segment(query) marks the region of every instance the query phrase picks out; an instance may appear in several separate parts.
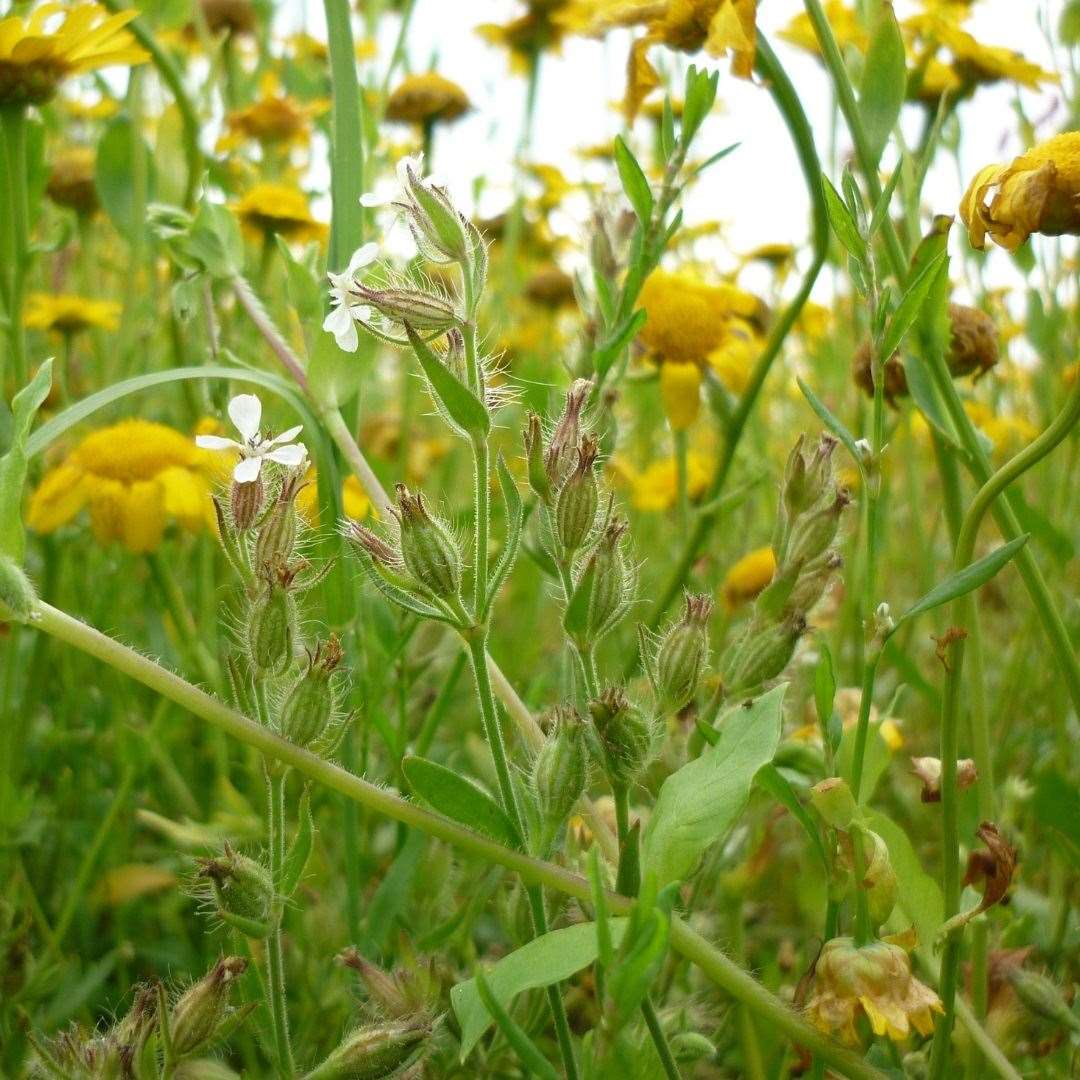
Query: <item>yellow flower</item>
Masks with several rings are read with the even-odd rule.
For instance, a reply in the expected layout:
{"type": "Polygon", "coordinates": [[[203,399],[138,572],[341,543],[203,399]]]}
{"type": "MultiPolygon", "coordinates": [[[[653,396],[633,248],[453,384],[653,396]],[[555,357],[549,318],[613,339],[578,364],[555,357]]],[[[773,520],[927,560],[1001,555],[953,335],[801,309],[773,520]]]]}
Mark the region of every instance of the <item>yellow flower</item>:
{"type": "Polygon", "coordinates": [[[995,458],[1002,460],[1009,458],[1035,439],[1039,433],[1038,428],[1022,417],[994,412],[983,403],[969,400],[964,403],[965,410],[972,421],[986,436],[993,445],[993,453],[995,458]]]}
{"type": "Polygon", "coordinates": [[[24,325],[29,329],[37,329],[69,336],[89,329],[112,331],[118,330],[121,304],[110,300],[97,300],[69,294],[55,294],[35,293],[28,296],[24,316],[24,325]]]}
{"type": "Polygon", "coordinates": [[[86,122],[109,119],[119,111],[121,105],[114,98],[102,97],[95,101],[89,102],[74,98],[60,97],[57,102],[60,107],[75,120],[86,122]]]}
{"type": "MultiPolygon", "coordinates": [[[[368,516],[372,511],[372,504],[355,476],[350,474],[342,484],[341,492],[344,514],[351,519],[360,520],[368,516]]],[[[305,475],[305,482],[295,500],[295,505],[307,523],[312,526],[319,526],[318,479],[317,470],[313,465],[305,475]]]]}
{"type": "Polygon", "coordinates": [[[434,72],[406,76],[388,97],[385,116],[390,121],[414,123],[420,125],[452,122],[460,118],[472,107],[464,90],[457,84],[434,72]]]}
{"type": "Polygon", "coordinates": [[[30,500],[26,523],[38,533],[49,534],[75,518],[87,506],[94,537],[102,544],[118,541],[135,554],[154,551],[160,544],[169,519],[174,519],[187,529],[214,528],[214,512],[210,496],[215,478],[220,476],[222,455],[200,450],[190,437],[162,424],[139,419],[128,419],[89,434],[60,464],[46,473],[30,500]]]}
{"type": "Polygon", "coordinates": [[[302,103],[287,94],[280,94],[268,86],[262,96],[249,106],[230,112],[225,119],[229,134],[219,140],[219,148],[226,148],[248,139],[270,146],[284,147],[305,145],[310,137],[310,120],[325,110],[325,103],[302,103]]]}
{"type": "Polygon", "coordinates": [[[763,343],[762,338],[747,320],[733,316],[728,322],[720,345],[709,353],[707,362],[727,390],[733,394],[741,394],[747,386],[752,369],[760,354],[763,343]]]}
{"type": "Polygon", "coordinates": [[[974,248],[983,250],[987,231],[996,243],[1014,252],[1035,232],[1053,236],[1080,233],[1080,132],[1070,131],[1058,135],[1017,157],[1007,166],[987,165],[975,176],[961,202],[960,213],[974,248]]]}
{"type": "Polygon", "coordinates": [[[686,431],[696,421],[700,408],[700,393],[702,377],[699,365],[691,361],[662,363],[660,367],[660,389],[665,414],[673,431],[686,431]]]}
{"type": "Polygon", "coordinates": [[[96,210],[99,204],[95,180],[96,153],[90,146],[73,146],[59,150],[52,160],[46,188],[47,195],[58,205],[75,210],[78,214],[87,215],[96,210]]]}
{"type": "Polygon", "coordinates": [[[476,28],[477,34],[490,44],[506,49],[510,55],[512,69],[521,74],[526,73],[534,58],[545,52],[556,52],[567,30],[557,19],[558,5],[532,9],[505,24],[482,24],[476,28]]]}
{"type": "Polygon", "coordinates": [[[268,234],[278,234],[289,240],[302,241],[320,239],[325,235],[326,227],[311,216],[306,196],[298,188],[276,183],[258,183],[248,190],[235,206],[235,211],[242,224],[253,232],[268,234]]]}
{"type": "Polygon", "coordinates": [[[809,1017],[817,1027],[854,1045],[859,1041],[854,1021],[861,1014],[866,1016],[875,1034],[897,1041],[905,1041],[912,1029],[925,1036],[934,1031],[933,1012],[944,1012],[937,994],[913,976],[909,958],[901,946],[885,941],[875,941],[858,948],[851,938],[841,937],[827,941],[818,959],[814,976],[814,990],[807,1006],[809,1017]]]}
{"type": "Polygon", "coordinates": [[[131,65],[143,63],[149,58],[124,28],[139,12],[130,10],[111,15],[100,5],[90,2],[69,6],[59,3],[43,3],[27,17],[12,14],[0,21],[0,104],[41,104],[52,98],[60,82],[68,76],[112,65],[131,65]]]}
{"type": "MultiPolygon", "coordinates": [[[[612,461],[612,469],[631,487],[631,503],[638,510],[645,512],[662,512],[670,509],[675,505],[677,497],[677,468],[674,456],[651,463],[645,470],[640,472],[621,460],[612,461]]],[[[711,456],[691,450],[687,457],[687,487],[689,499],[696,500],[703,496],[712,478],[714,462],[711,456]]]]}
{"type": "MultiPolygon", "coordinates": [[[[868,49],[869,36],[857,11],[842,0],[828,0],[823,6],[826,17],[837,43],[841,48],[852,47],[863,53],[868,49]]],[[[816,56],[821,56],[818,40],[808,15],[803,12],[794,17],[777,36],[816,56]]]]}
{"type": "Polygon", "coordinates": [[[830,329],[832,318],[832,311],[827,307],[813,301],[807,301],[800,312],[796,325],[796,330],[811,344],[815,344],[825,337],[830,329]]]}
{"type": "MultiPolygon", "coordinates": [[[[842,729],[845,733],[853,732],[857,724],[860,707],[861,693],[859,687],[840,687],[835,694],[835,708],[840,718],[842,729]]],[[[892,717],[880,718],[876,705],[871,705],[869,716],[870,729],[877,731],[878,735],[890,752],[896,752],[904,746],[904,740],[899,720],[892,717]]],[[[820,726],[816,717],[808,706],[807,714],[811,719],[791,733],[791,738],[798,741],[821,745],[820,726]]]]}
{"type": "Polygon", "coordinates": [[[286,39],[285,44],[294,61],[299,62],[311,62],[319,64],[327,63],[329,59],[329,51],[326,43],[305,32],[297,32],[286,39]]]}
{"type": "Polygon", "coordinates": [[[727,571],[722,587],[723,596],[730,610],[742,603],[755,597],[771,582],[776,570],[775,555],[770,545],[753,550],[741,558],[727,571]]]}

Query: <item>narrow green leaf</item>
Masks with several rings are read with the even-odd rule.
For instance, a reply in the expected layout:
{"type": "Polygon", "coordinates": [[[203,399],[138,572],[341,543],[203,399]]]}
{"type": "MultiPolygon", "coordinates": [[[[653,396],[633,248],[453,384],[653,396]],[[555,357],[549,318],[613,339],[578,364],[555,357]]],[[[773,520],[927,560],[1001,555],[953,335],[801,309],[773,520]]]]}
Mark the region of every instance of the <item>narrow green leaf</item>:
{"type": "MultiPolygon", "coordinates": [[[[22,501],[29,456],[27,440],[31,426],[39,408],[49,393],[52,383],[52,358],[41,364],[33,379],[14,396],[11,408],[10,444],[0,460],[0,554],[11,559],[15,567],[9,572],[13,575],[12,584],[19,587],[26,584],[21,569],[25,553],[25,530],[22,518],[22,501]]],[[[17,587],[12,589],[7,598],[13,603],[24,591],[17,587]]]]}
{"type": "Polygon", "coordinates": [[[725,158],[740,146],[741,142],[735,142],[715,153],[695,167],[690,174],[690,177],[695,178],[699,177],[704,171],[725,158]]]}
{"type": "Polygon", "coordinates": [[[888,215],[890,204],[897,185],[903,171],[904,163],[902,159],[897,164],[873,210],[868,230],[868,239],[872,239],[877,234],[888,215]]]}
{"type": "Polygon", "coordinates": [[[132,120],[127,115],[118,115],[109,121],[97,146],[95,184],[103,208],[117,231],[130,242],[136,238],[137,231],[145,228],[145,222],[139,213],[134,164],[137,154],[142,156],[146,185],[143,195],[146,200],[152,200],[154,184],[154,163],[148,147],[132,120]]]}
{"type": "Polygon", "coordinates": [[[315,830],[310,807],[310,784],[306,784],[303,791],[297,813],[298,822],[297,833],[285,856],[282,880],[279,887],[283,896],[290,897],[295,891],[303,876],[313,848],[315,830]]]}
{"type": "Polygon", "coordinates": [[[665,95],[660,130],[660,150],[664,164],[670,159],[675,149],[676,139],[674,117],[670,95],[665,95]]]}
{"type": "Polygon", "coordinates": [[[609,922],[610,918],[606,895],[607,881],[602,864],[599,846],[595,844],[589,850],[589,875],[592,902],[596,918],[596,927],[598,951],[597,958],[601,965],[609,968],[614,958],[614,950],[611,938],[609,922]]]}
{"type": "Polygon", "coordinates": [[[861,471],[863,470],[862,456],[858,450],[854,436],[846,427],[817,396],[800,376],[796,381],[808,403],[828,429],[840,439],[861,471]]]}
{"type": "Polygon", "coordinates": [[[617,1016],[624,1022],[630,1019],[637,1011],[650,987],[667,952],[670,933],[670,914],[654,908],[641,918],[631,920],[632,933],[624,936],[619,956],[608,980],[608,994],[614,1005],[617,1016]]]}
{"type": "Polygon", "coordinates": [[[891,3],[879,4],[879,12],[872,34],[863,70],[858,107],[866,134],[871,161],[869,167],[876,168],[900,114],[907,88],[906,53],[900,31],[891,3]]]}
{"type": "MultiPolygon", "coordinates": [[[[573,925],[544,934],[499,960],[485,975],[493,996],[505,1008],[518,994],[527,990],[545,987],[564,980],[596,961],[598,953],[596,924],[591,922],[573,925]]],[[[451,1004],[461,1027],[461,1060],[465,1061],[493,1020],[481,999],[474,978],[454,985],[450,992],[451,1004]]],[[[628,918],[611,918],[608,923],[613,945],[618,948],[626,931],[628,918]]]]}
{"type": "Polygon", "coordinates": [[[423,341],[413,328],[406,324],[406,332],[430,386],[450,418],[467,437],[485,438],[491,429],[491,418],[485,405],[435,354],[423,341]]]}
{"type": "Polygon", "coordinates": [[[782,684],[745,706],[741,705],[728,712],[720,726],[720,741],[664,780],[644,834],[642,856],[642,878],[654,880],[657,888],[686,877],[709,846],[722,838],[743,812],[755,773],[773,758],[780,736],[783,699],[787,684],[782,684]]]}
{"type": "Polygon", "coordinates": [[[931,291],[941,278],[948,273],[947,256],[943,253],[934,258],[911,284],[901,300],[888,325],[879,347],[879,355],[887,359],[893,355],[910,328],[919,316],[931,291]]]}
{"type": "Polygon", "coordinates": [[[830,870],[829,863],[817,824],[800,800],[789,782],[774,764],[770,763],[761,767],[755,777],[755,782],[780,802],[801,825],[821,863],[827,877],[830,870]]]}
{"type": "Polygon", "coordinates": [[[650,222],[654,204],[654,198],[648,181],[643,170],[621,136],[617,135],[614,140],[614,157],[624,191],[643,228],[650,222]]]}
{"type": "Polygon", "coordinates": [[[993,578],[1027,542],[1029,534],[1025,533],[950,576],[930,590],[920,599],[903,613],[897,621],[896,625],[949,602],[975,590],[993,578]]]}
{"type": "Polygon", "coordinates": [[[855,220],[844,201],[827,176],[822,174],[822,187],[826,208],[832,230],[849,254],[860,262],[864,262],[866,257],[866,245],[858,230],[855,220]]]}
{"type": "Polygon", "coordinates": [[[397,854],[368,904],[366,929],[369,942],[381,951],[386,947],[397,916],[404,910],[418,875],[429,840],[426,834],[417,830],[409,830],[406,841],[397,854]]]}
{"type": "Polygon", "coordinates": [[[503,1034],[525,1068],[542,1080],[559,1080],[559,1073],[544,1056],[521,1027],[517,1025],[497,999],[492,991],[482,968],[476,967],[475,983],[481,1002],[503,1034]]]}
{"type": "Polygon", "coordinates": [[[836,687],[836,681],[832,657],[827,645],[822,641],[819,646],[820,653],[814,676],[814,694],[816,711],[821,728],[826,729],[832,716],[836,687]]]}
{"type": "Polygon", "coordinates": [[[438,763],[417,756],[407,756],[402,763],[402,771],[416,795],[433,809],[510,847],[520,848],[522,843],[511,821],[500,805],[475,782],[438,763]]]}
{"type": "Polygon", "coordinates": [[[647,320],[647,314],[644,309],[638,309],[595,351],[593,359],[595,371],[599,377],[603,377],[617,358],[639,332],[647,320]]]}

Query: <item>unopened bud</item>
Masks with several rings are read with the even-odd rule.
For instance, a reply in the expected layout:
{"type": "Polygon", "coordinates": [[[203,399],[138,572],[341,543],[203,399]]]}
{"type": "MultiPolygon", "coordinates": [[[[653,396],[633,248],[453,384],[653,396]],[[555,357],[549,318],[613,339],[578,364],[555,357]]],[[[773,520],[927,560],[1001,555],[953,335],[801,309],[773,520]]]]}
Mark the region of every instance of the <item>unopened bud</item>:
{"type": "Polygon", "coordinates": [[[295,506],[295,499],[303,485],[302,477],[297,474],[289,474],[284,479],[273,506],[265,516],[256,536],[254,551],[255,567],[272,567],[279,563],[287,563],[294,551],[297,534],[297,518],[295,506]]]}
{"type": "Polygon", "coordinates": [[[608,523],[591,557],[588,572],[592,573],[593,581],[584,639],[591,644],[597,643],[624,617],[634,590],[634,577],[632,569],[627,563],[623,547],[628,525],[625,519],[615,518],[608,523]]]}
{"type": "Polygon", "coordinates": [[[408,200],[408,208],[405,216],[418,248],[425,257],[431,261],[444,263],[465,261],[469,252],[465,222],[444,191],[429,180],[425,182],[407,163],[403,170],[404,192],[408,200]]]}
{"type": "Polygon", "coordinates": [[[797,518],[792,525],[785,559],[798,565],[804,565],[819,557],[831,544],[837,533],[841,514],[852,500],[846,490],[840,489],[830,498],[826,499],[797,518]]]}
{"type": "Polygon", "coordinates": [[[596,440],[586,435],[577,450],[578,460],[576,468],[563,485],[558,494],[555,513],[555,531],[563,551],[570,554],[578,550],[589,537],[594,527],[599,506],[599,494],[594,468],[598,450],[596,440]]]}
{"type": "Polygon", "coordinates": [[[545,453],[545,466],[550,484],[554,488],[559,488],[578,462],[578,449],[581,433],[581,413],[592,387],[591,381],[584,379],[576,379],[567,392],[563,411],[557,423],[545,453]]]}
{"type": "Polygon", "coordinates": [[[676,711],[692,700],[697,691],[701,673],[709,653],[708,624],[714,604],[707,595],[687,593],[685,599],[685,609],[682,618],[670,628],[660,641],[655,658],[655,683],[661,706],[667,711],[676,711]]]}
{"type": "Polygon", "coordinates": [[[697,1062],[706,1062],[712,1060],[717,1055],[717,1046],[705,1036],[697,1032],[684,1031],[674,1034],[669,1040],[671,1051],[678,1062],[689,1064],[697,1062]]]}
{"type": "Polygon", "coordinates": [[[413,1020],[390,1024],[377,1024],[354,1029],[325,1060],[307,1075],[306,1080],[376,1080],[389,1076],[404,1064],[431,1031],[430,1021],[424,1016],[413,1020]]]}
{"type": "Polygon", "coordinates": [[[334,719],[337,711],[337,697],[333,676],[343,656],[339,640],[333,634],[327,642],[318,644],[314,653],[309,653],[307,669],[288,692],[282,704],[278,722],[279,733],[297,746],[308,747],[322,737],[334,719]]]}
{"type": "Polygon", "coordinates": [[[442,333],[461,325],[461,319],[452,303],[447,297],[435,292],[429,292],[403,285],[396,285],[378,289],[371,288],[358,281],[353,281],[350,291],[389,320],[402,326],[407,325],[420,334],[442,333]]]}
{"type": "Polygon", "coordinates": [[[265,491],[261,475],[253,481],[245,482],[233,481],[230,493],[230,511],[233,524],[237,532],[246,532],[253,527],[263,509],[265,495],[265,491]]]}
{"type": "Polygon", "coordinates": [[[857,811],[857,805],[847,781],[839,777],[830,777],[813,786],[810,791],[810,796],[813,806],[829,826],[839,829],[848,829],[857,811]]]}
{"type": "Polygon", "coordinates": [[[264,577],[265,587],[251,604],[248,623],[247,643],[251,662],[258,674],[282,674],[292,661],[297,622],[297,614],[295,602],[279,573],[269,572],[264,577]]]}
{"type": "Polygon", "coordinates": [[[212,1058],[191,1059],[178,1063],[171,1074],[174,1080],[241,1080],[240,1075],[221,1062],[212,1058]]]}
{"type": "Polygon", "coordinates": [[[738,645],[724,682],[733,692],[748,690],[780,674],[790,661],[797,643],[807,629],[805,617],[799,612],[794,612],[782,620],[750,631],[738,645]]]}
{"type": "MultiPolygon", "coordinates": [[[[237,851],[226,842],[222,855],[198,860],[198,878],[205,883],[218,914],[227,921],[232,917],[252,924],[252,930],[262,923],[269,933],[268,919],[275,899],[275,892],[270,872],[259,862],[237,851]]],[[[250,931],[247,936],[258,936],[250,931]]]]}
{"type": "Polygon", "coordinates": [[[239,957],[226,957],[219,960],[209,972],[185,991],[170,1011],[170,1027],[174,1056],[179,1057],[189,1055],[212,1040],[218,1029],[230,1015],[229,998],[234,983],[246,970],[248,961],[239,957]]]}
{"type": "Polygon", "coordinates": [[[398,498],[397,516],[400,524],[402,556],[405,566],[417,581],[435,595],[444,599],[458,595],[462,574],[462,558],[456,542],[445,524],[429,513],[419,492],[412,496],[404,484],[398,484],[396,489],[398,498]]]}
{"type": "Polygon", "coordinates": [[[630,702],[620,688],[609,688],[588,706],[603,754],[603,766],[612,785],[624,786],[636,780],[651,759],[655,750],[656,738],[655,725],[650,722],[642,711],[630,702]]]}
{"type": "Polygon", "coordinates": [[[808,612],[817,604],[843,564],[842,556],[836,551],[826,551],[823,555],[810,564],[804,567],[787,599],[787,609],[808,612]]]}
{"type": "Polygon", "coordinates": [[[817,496],[817,492],[812,490],[808,481],[806,459],[804,455],[805,435],[801,434],[789,455],[782,483],[782,504],[789,518],[793,519],[811,506],[817,496]]]}
{"type": "Polygon", "coordinates": [[[1009,970],[1007,976],[1017,996],[1026,1008],[1039,1017],[1063,1026],[1074,1032],[1080,1032],[1080,1021],[1068,1006],[1059,987],[1050,979],[1044,975],[1018,967],[1009,970]]]}
{"type": "Polygon", "coordinates": [[[344,532],[345,538],[359,550],[379,564],[395,570],[401,569],[403,563],[399,552],[371,529],[354,520],[348,520],[344,532]]]}
{"type": "Polygon", "coordinates": [[[136,986],[132,1004],[129,1010],[108,1032],[107,1041],[113,1045],[121,1056],[128,1060],[137,1060],[150,1036],[156,1028],[158,1020],[158,984],[145,983],[136,986]]]}
{"type": "Polygon", "coordinates": [[[0,555],[0,612],[5,617],[24,622],[32,617],[37,601],[36,593],[30,580],[17,562],[7,555],[0,555]]]}
{"type": "Polygon", "coordinates": [[[550,505],[552,498],[551,483],[545,465],[541,421],[537,413],[530,413],[523,438],[528,469],[528,478],[531,489],[546,505],[550,505]]]}
{"type": "Polygon", "coordinates": [[[545,856],[586,786],[586,759],[583,722],[575,709],[569,707],[555,711],[554,728],[540,748],[534,763],[532,777],[534,790],[540,800],[541,826],[538,851],[545,856]]]}

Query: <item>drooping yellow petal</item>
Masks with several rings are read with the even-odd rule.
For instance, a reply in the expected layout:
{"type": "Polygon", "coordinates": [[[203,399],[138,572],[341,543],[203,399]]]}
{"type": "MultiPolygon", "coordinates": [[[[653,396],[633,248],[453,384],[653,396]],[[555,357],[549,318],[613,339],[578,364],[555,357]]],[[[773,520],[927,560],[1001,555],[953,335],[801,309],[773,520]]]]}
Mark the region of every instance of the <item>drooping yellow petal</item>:
{"type": "Polygon", "coordinates": [[[159,475],[158,480],[162,487],[165,512],[180,521],[182,525],[192,531],[198,531],[206,521],[207,508],[210,504],[210,491],[206,482],[193,471],[175,466],[163,470],[159,475]]]}
{"type": "Polygon", "coordinates": [[[710,23],[705,48],[710,55],[721,56],[732,51],[732,73],[739,78],[748,79],[752,76],[756,47],[756,16],[757,0],[722,0],[710,23]]]}
{"type": "Polygon", "coordinates": [[[142,554],[152,552],[160,545],[166,525],[166,517],[162,484],[156,481],[139,481],[127,488],[121,503],[121,537],[125,546],[133,553],[142,554]]]}
{"type": "Polygon", "coordinates": [[[692,362],[668,362],[661,364],[660,373],[661,395],[665,413],[673,431],[685,431],[693,424],[698,415],[700,407],[701,370],[697,364],[692,362]]]}
{"type": "Polygon", "coordinates": [[[27,524],[33,530],[41,534],[51,533],[74,518],[86,504],[87,496],[82,470],[73,465],[64,463],[45,474],[31,498],[27,514],[27,524]]]}

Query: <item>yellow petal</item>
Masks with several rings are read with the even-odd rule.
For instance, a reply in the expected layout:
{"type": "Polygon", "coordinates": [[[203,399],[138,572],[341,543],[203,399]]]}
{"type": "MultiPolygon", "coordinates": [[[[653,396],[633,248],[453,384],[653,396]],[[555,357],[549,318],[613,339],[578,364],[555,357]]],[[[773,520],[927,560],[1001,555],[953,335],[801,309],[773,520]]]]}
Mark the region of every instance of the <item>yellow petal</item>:
{"type": "Polygon", "coordinates": [[[46,473],[30,500],[27,515],[27,523],[32,530],[42,534],[48,534],[70,521],[81,511],[87,500],[86,486],[83,482],[83,473],[77,466],[65,463],[46,473]]]}
{"type": "Polygon", "coordinates": [[[691,362],[668,362],[661,365],[660,374],[661,395],[665,413],[673,431],[686,431],[697,418],[700,407],[700,390],[702,378],[699,366],[691,362]]]}
{"type": "Polygon", "coordinates": [[[140,481],[127,488],[121,503],[121,540],[132,553],[143,554],[153,551],[159,546],[165,529],[166,519],[162,485],[155,481],[140,481]]]}
{"type": "Polygon", "coordinates": [[[189,530],[196,531],[202,526],[206,519],[207,506],[210,502],[210,493],[206,482],[194,472],[179,466],[172,466],[159,473],[158,479],[162,487],[165,512],[176,519],[189,530]]]}

